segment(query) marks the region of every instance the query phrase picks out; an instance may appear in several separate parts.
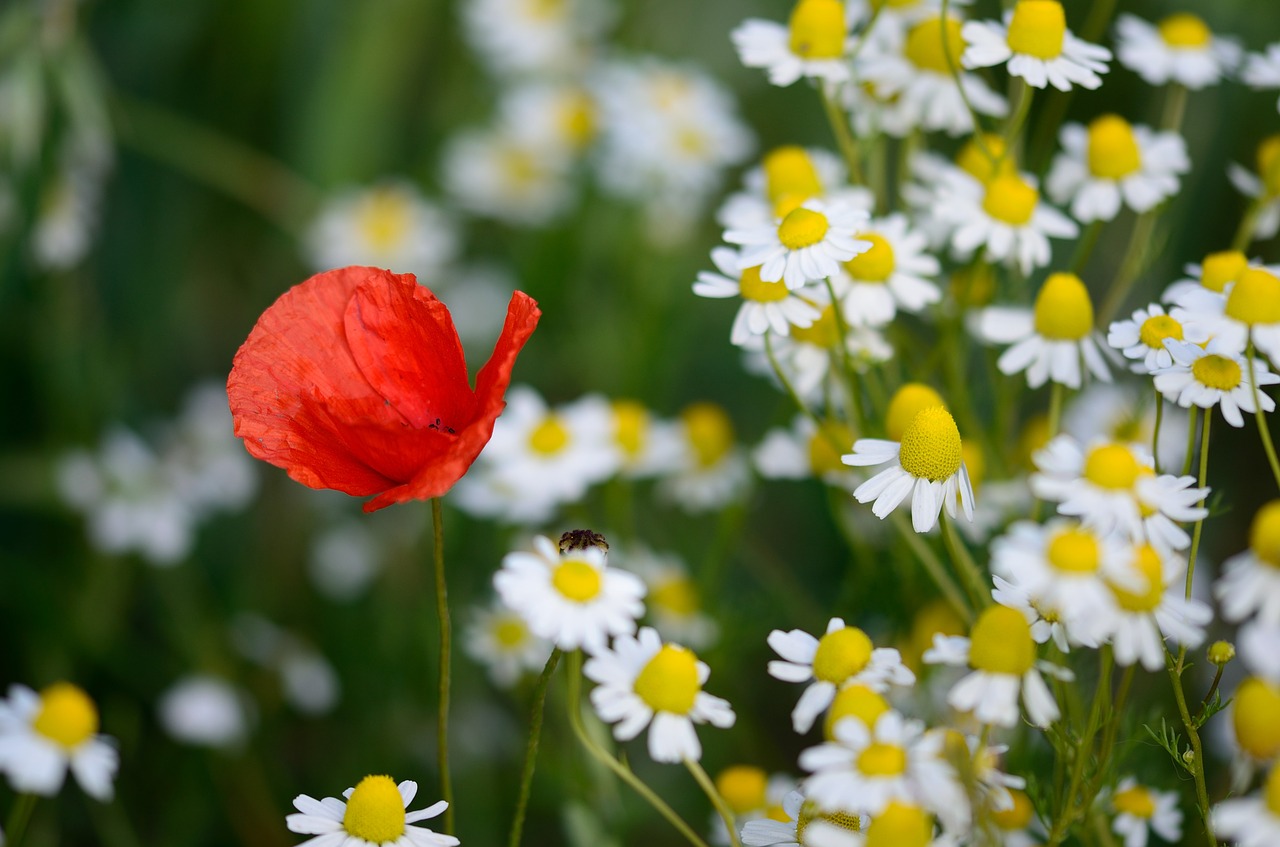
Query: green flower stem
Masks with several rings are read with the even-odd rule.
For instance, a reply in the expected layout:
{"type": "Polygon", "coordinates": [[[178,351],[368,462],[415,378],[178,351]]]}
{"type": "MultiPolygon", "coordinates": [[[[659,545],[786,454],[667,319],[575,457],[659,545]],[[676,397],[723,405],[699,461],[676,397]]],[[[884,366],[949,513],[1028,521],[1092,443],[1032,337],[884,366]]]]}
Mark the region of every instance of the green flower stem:
{"type": "MultiPolygon", "coordinates": [[[[772,343],[772,330],[766,330],[764,337],[764,347],[767,359],[775,376],[798,410],[805,414],[818,428],[818,432],[825,432],[826,428],[822,426],[822,421],[818,416],[802,399],[782,369],[776,358],[772,343]]],[[[844,451],[847,445],[837,445],[832,439],[832,446],[844,451]]]]}
{"type": "Polygon", "coordinates": [[[826,85],[819,83],[819,91],[825,113],[847,166],[850,180],[855,185],[865,184],[859,154],[857,142],[852,133],[847,116],[826,85]]]}
{"type": "Polygon", "coordinates": [[[1199,407],[1192,406],[1189,423],[1188,436],[1183,467],[1180,475],[1185,476],[1189,474],[1194,461],[1195,440],[1200,413],[1199,407]]]}
{"type": "Polygon", "coordinates": [[[712,804],[723,821],[729,836],[731,847],[742,847],[736,828],[735,818],[732,810],[698,761],[686,758],[684,763],[712,804]]]}
{"type": "Polygon", "coordinates": [[[1166,645],[1165,649],[1173,691],[1181,719],[1188,734],[1193,758],[1191,762],[1182,761],[1192,775],[1195,783],[1198,809],[1201,815],[1208,843],[1214,847],[1218,844],[1213,829],[1204,768],[1203,747],[1196,724],[1189,711],[1181,679],[1185,669],[1186,647],[1182,646],[1176,659],[1169,652],[1166,645]]]}
{"type": "Polygon", "coordinates": [[[1255,355],[1255,350],[1251,330],[1246,351],[1248,373],[1255,410],[1256,422],[1267,458],[1277,485],[1280,486],[1280,462],[1273,444],[1264,412],[1260,403],[1260,389],[1257,382],[1254,359],[1255,355]]]}
{"type": "Polygon", "coordinates": [[[1125,254],[1119,265],[1120,269],[1098,313],[1097,324],[1104,327],[1109,325],[1119,311],[1134,283],[1143,271],[1146,258],[1158,217],[1158,210],[1153,210],[1140,214],[1133,227],[1125,254]]]}
{"type": "Polygon", "coordinates": [[[9,815],[4,832],[7,847],[19,847],[27,825],[30,819],[38,798],[35,794],[24,793],[18,795],[9,815]]]}
{"type": "Polygon", "coordinates": [[[1160,391],[1156,388],[1155,393],[1156,411],[1152,439],[1152,451],[1154,470],[1157,476],[1161,474],[1159,451],[1159,441],[1163,419],[1163,414],[1164,398],[1160,391]]]}
{"type": "Polygon", "coordinates": [[[576,650],[568,656],[568,714],[571,726],[577,738],[588,752],[634,790],[665,818],[695,847],[708,847],[704,840],[659,797],[627,767],[592,740],[583,723],[580,699],[582,659],[581,651],[576,650]]]}
{"type": "Polygon", "coordinates": [[[921,562],[946,599],[968,627],[973,624],[974,614],[965,598],[964,593],[948,573],[939,558],[929,546],[914,530],[900,511],[896,510],[890,514],[890,519],[921,562]]]}
{"type": "MultiPolygon", "coordinates": [[[[976,146],[991,163],[997,163],[997,158],[993,151],[987,146],[981,122],[961,82],[959,59],[952,51],[952,45],[947,36],[947,27],[940,27],[940,38],[943,56],[950,75],[969,114],[973,125],[972,137],[976,146]]],[[[944,22],[948,19],[950,0],[942,0],[939,15],[944,22]]]]}
{"type": "Polygon", "coordinates": [[[1095,247],[1103,227],[1103,221],[1099,219],[1089,224],[1079,240],[1071,262],[1071,272],[1078,276],[1082,274],[1095,247]]]}
{"type": "Polygon", "coordinates": [[[1019,77],[1014,77],[1012,81],[1018,96],[1017,105],[1014,112],[1006,123],[1004,133],[1005,148],[995,160],[994,172],[998,172],[1005,159],[1014,155],[1014,163],[1018,161],[1017,156],[1012,153],[1018,143],[1028,116],[1035,89],[1028,85],[1019,77]]]}
{"type": "Polygon", "coordinates": [[[956,563],[970,590],[975,609],[979,611],[992,604],[989,578],[980,570],[963,540],[959,536],[954,523],[944,509],[940,516],[944,543],[952,559],[956,563]]]}
{"type": "Polygon", "coordinates": [[[516,847],[520,844],[523,826],[535,768],[540,739],[547,688],[562,655],[560,648],[554,648],[537,681],[533,697],[533,704],[531,712],[530,729],[522,771],[521,781],[513,820],[508,841],[509,847],[516,847]]]}
{"type": "Polygon", "coordinates": [[[1078,818],[1088,810],[1093,798],[1080,798],[1081,802],[1077,802],[1077,797],[1083,785],[1084,769],[1093,748],[1093,743],[1100,728],[1104,704],[1110,701],[1110,679],[1112,667],[1112,648],[1105,644],[1099,652],[1100,673],[1099,679],[1084,732],[1075,748],[1075,756],[1066,793],[1062,800],[1061,810],[1050,831],[1045,847],[1058,847],[1065,839],[1078,818]]]}
{"type": "Polygon", "coordinates": [[[1230,249],[1234,251],[1243,252],[1253,239],[1253,234],[1257,224],[1257,220],[1266,201],[1264,188],[1264,194],[1254,199],[1249,205],[1233,238],[1230,249]]]}
{"type": "Polygon", "coordinates": [[[839,352],[848,387],[853,415],[860,435],[864,436],[871,431],[862,400],[859,380],[853,365],[848,348],[849,327],[844,317],[840,301],[836,294],[831,278],[829,277],[824,281],[831,300],[831,304],[839,338],[839,352]]]}
{"type": "MultiPolygon", "coordinates": [[[[1066,389],[1063,384],[1053,381],[1050,388],[1050,404],[1048,418],[1048,440],[1052,441],[1059,433],[1061,426],[1061,421],[1066,389]]],[[[1033,521],[1039,521],[1044,501],[1037,497],[1034,502],[1031,516],[1033,521]]]]}
{"type": "MultiPolygon", "coordinates": [[[[1210,410],[1205,410],[1203,416],[1200,452],[1198,487],[1204,488],[1206,483],[1211,419],[1210,410]]],[[[1188,559],[1187,573],[1185,587],[1185,598],[1191,600],[1193,578],[1203,526],[1204,518],[1196,522],[1193,532],[1193,537],[1188,559]]],[[[1206,500],[1202,498],[1198,506],[1203,508],[1206,500]]]]}
{"type": "Polygon", "coordinates": [[[437,731],[438,763],[442,799],[449,803],[444,814],[442,830],[445,834],[452,834],[454,830],[454,811],[453,794],[449,766],[448,741],[448,718],[450,698],[451,666],[451,628],[445,575],[442,500],[438,497],[431,499],[433,530],[433,555],[437,609],[440,630],[439,649],[439,697],[437,731]]]}
{"type": "Polygon", "coordinates": [[[1187,98],[1187,88],[1177,83],[1170,83],[1166,93],[1160,128],[1167,131],[1180,131],[1185,113],[1187,98]]]}

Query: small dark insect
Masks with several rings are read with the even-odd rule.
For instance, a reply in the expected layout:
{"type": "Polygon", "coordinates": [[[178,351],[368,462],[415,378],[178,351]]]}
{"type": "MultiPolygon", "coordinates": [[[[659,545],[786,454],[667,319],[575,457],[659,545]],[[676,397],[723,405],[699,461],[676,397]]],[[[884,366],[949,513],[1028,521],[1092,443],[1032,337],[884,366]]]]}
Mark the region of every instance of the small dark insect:
{"type": "Polygon", "coordinates": [[[443,425],[441,420],[438,416],[433,423],[428,424],[427,428],[438,431],[442,431],[451,434],[456,434],[456,431],[451,427],[443,425]]]}

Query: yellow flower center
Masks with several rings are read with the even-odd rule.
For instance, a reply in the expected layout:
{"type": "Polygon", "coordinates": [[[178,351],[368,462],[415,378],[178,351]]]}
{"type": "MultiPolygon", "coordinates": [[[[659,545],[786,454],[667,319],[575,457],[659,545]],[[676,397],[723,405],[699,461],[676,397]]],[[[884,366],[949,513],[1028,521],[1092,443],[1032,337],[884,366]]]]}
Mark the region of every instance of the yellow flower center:
{"type": "Polygon", "coordinates": [[[871,243],[871,248],[844,263],[845,267],[853,279],[863,282],[884,282],[891,276],[895,268],[895,255],[892,245],[883,237],[875,233],[859,233],[857,238],[871,243]]]}
{"type": "Polygon", "coordinates": [[[796,197],[805,199],[822,194],[822,187],[819,175],[808,153],[802,147],[791,145],[776,148],[764,157],[763,163],[766,185],[766,193],[771,203],[776,204],[785,198],[796,197]]]}
{"type": "Polygon", "coordinates": [[[1280,500],[1273,500],[1262,507],[1256,514],[1251,524],[1250,537],[1250,547],[1257,556],[1265,562],[1280,569],[1280,500]]]}
{"type": "Polygon", "coordinates": [[[802,58],[811,60],[836,59],[843,55],[847,32],[847,27],[844,6],[839,0],[800,0],[792,11],[789,22],[789,48],[792,53],[802,58]]]}
{"type": "Polygon", "coordinates": [[[1146,319],[1139,329],[1139,338],[1142,343],[1149,348],[1157,350],[1164,350],[1163,340],[1167,338],[1173,338],[1177,340],[1184,340],[1183,326],[1176,320],[1167,314],[1154,315],[1146,319]]]}
{"type": "Polygon", "coordinates": [[[652,591],[649,598],[651,603],[655,606],[666,610],[674,614],[685,616],[696,613],[700,607],[698,591],[692,581],[686,577],[681,576],[664,581],[652,591]]]}
{"type": "Polygon", "coordinates": [[[844,471],[846,467],[841,460],[841,456],[846,453],[855,440],[851,429],[845,424],[838,422],[825,422],[809,439],[808,454],[811,471],[817,476],[844,471]],[[835,445],[847,445],[839,448],[835,445]]]}
{"type": "Polygon", "coordinates": [[[525,7],[526,13],[531,17],[538,20],[549,20],[564,16],[566,4],[565,0],[527,0],[525,7]]]}
{"type": "Polygon", "coordinates": [[[858,756],[857,767],[862,774],[870,776],[895,776],[905,772],[907,763],[906,751],[897,745],[880,743],[869,744],[858,756]]]}
{"type": "Polygon", "coordinates": [[[1264,139],[1259,145],[1257,156],[1259,171],[1259,176],[1262,180],[1268,197],[1274,197],[1280,195],[1280,133],[1264,139]]]}
{"type": "Polygon", "coordinates": [[[530,151],[511,146],[501,151],[499,167],[511,187],[518,192],[526,190],[539,179],[541,172],[537,161],[530,151]]]}
{"type": "Polygon", "coordinates": [[[1248,260],[1244,253],[1237,251],[1223,251],[1207,255],[1202,263],[1201,280],[1202,286],[1216,292],[1222,293],[1227,283],[1237,280],[1242,272],[1248,267],[1248,260]]]}
{"type": "Polygon", "coordinates": [[[993,218],[1004,223],[1017,227],[1026,225],[1032,218],[1038,202],[1039,194],[1038,190],[1015,174],[996,176],[987,183],[982,206],[985,212],[993,218]]]}
{"type": "Polygon", "coordinates": [[[867,829],[866,847],[925,847],[933,841],[933,820],[929,814],[917,806],[891,801],[883,811],[873,819],[867,829]]]}
{"type": "Polygon", "coordinates": [[[1034,468],[1034,454],[1045,447],[1049,440],[1050,432],[1048,416],[1040,414],[1032,417],[1025,423],[1019,436],[1018,445],[1018,455],[1023,467],[1034,468]]]}
{"type": "Polygon", "coordinates": [[[1239,365],[1232,359],[1214,354],[1210,354],[1197,359],[1191,366],[1192,373],[1196,380],[1207,387],[1225,391],[1229,391],[1240,385],[1242,378],[1242,371],[1239,365]]]}
{"type": "Polygon", "coordinates": [[[956,157],[956,165],[985,185],[995,177],[1018,176],[1014,156],[1005,155],[1005,143],[1001,137],[993,134],[982,134],[984,150],[973,137],[963,145],[956,157]],[[1000,162],[998,172],[992,158],[1000,162]]]}
{"type": "Polygon", "coordinates": [[[1280,323],[1280,279],[1268,271],[1261,268],[1248,268],[1241,273],[1227,298],[1225,309],[1226,315],[1248,325],[1280,323]]]}
{"type": "Polygon", "coordinates": [[[493,637],[503,647],[513,648],[525,642],[528,631],[522,622],[516,619],[504,619],[497,622],[493,629],[493,637]]]}
{"type": "Polygon", "coordinates": [[[796,341],[809,344],[826,349],[836,348],[840,341],[840,333],[833,305],[826,305],[817,320],[807,328],[791,327],[791,338],[796,341]]]}
{"type": "Polygon", "coordinates": [[[1090,533],[1081,529],[1067,529],[1055,535],[1048,544],[1046,557],[1053,568],[1066,573],[1083,574],[1096,572],[1100,563],[1100,549],[1097,539],[1090,533]]]}
{"type": "Polygon", "coordinates": [[[382,844],[395,841],[405,833],[405,806],[396,784],[388,775],[369,775],[362,779],[348,799],[342,826],[348,834],[375,844],[382,844]]]}
{"type": "Polygon", "coordinates": [[[962,461],[962,442],[954,419],[943,406],[933,406],[920,411],[906,428],[901,439],[899,460],[902,468],[915,477],[936,481],[945,480],[958,472],[962,461]]]}
{"type": "Polygon", "coordinates": [[[551,456],[558,453],[566,447],[569,441],[569,431],[564,425],[560,417],[554,414],[548,414],[531,432],[528,439],[529,448],[534,452],[544,456],[551,456]]]}
{"type": "Polygon", "coordinates": [[[910,8],[919,4],[922,0],[871,0],[871,5],[872,9],[893,8],[903,9],[910,8]]]}
{"type": "Polygon", "coordinates": [[[1088,127],[1088,163],[1093,176],[1109,179],[1119,179],[1139,170],[1141,166],[1141,152],[1132,128],[1128,121],[1116,115],[1108,114],[1095,119],[1088,127]]]}
{"type": "Polygon", "coordinates": [[[1127,814],[1144,819],[1150,819],[1155,813],[1155,802],[1152,793],[1144,787],[1135,785],[1122,791],[1117,792],[1113,799],[1113,805],[1118,813],[1127,814]]]}
{"type": "Polygon", "coordinates": [[[356,213],[357,227],[364,238],[375,250],[387,250],[403,242],[409,229],[412,216],[412,203],[406,193],[396,188],[378,188],[368,193],[359,204],[356,213]]]}
{"type": "Polygon", "coordinates": [[[36,732],[69,750],[77,747],[97,733],[99,725],[98,711],[92,699],[79,687],[67,682],[58,682],[44,689],[40,694],[40,707],[32,726],[36,732]]]}
{"type": "Polygon", "coordinates": [[[797,250],[817,244],[822,241],[829,229],[828,219],[822,213],[802,207],[790,211],[782,220],[778,228],[778,238],[788,250],[797,250]]]}
{"type": "Polygon", "coordinates": [[[950,292],[958,304],[967,308],[975,308],[985,306],[992,301],[996,288],[996,275],[993,266],[985,261],[957,269],[952,275],[950,281],[950,292]]]}
{"type": "Polygon", "coordinates": [[[838,684],[861,672],[870,661],[874,644],[860,628],[848,627],[823,635],[819,642],[813,661],[813,674],[819,680],[838,684]]]}
{"type": "Polygon", "coordinates": [[[590,97],[582,92],[574,92],[563,99],[559,105],[558,116],[558,125],[563,136],[574,149],[583,149],[596,134],[596,119],[594,106],[590,97]]]}
{"type": "Polygon", "coordinates": [[[1202,19],[1193,14],[1183,12],[1170,15],[1163,19],[1157,27],[1163,41],[1172,48],[1197,48],[1206,46],[1212,40],[1212,34],[1202,19]]]}
{"type": "Polygon", "coordinates": [[[697,464],[703,468],[713,467],[732,449],[734,438],[734,431],[727,414],[720,406],[710,403],[696,403],[686,408],[681,415],[697,464]]]}
{"type": "Polygon", "coordinates": [[[1245,680],[1237,689],[1233,703],[1233,724],[1236,737],[1242,749],[1254,758],[1261,760],[1271,760],[1280,754],[1280,720],[1276,720],[1280,712],[1280,689],[1261,678],[1252,677],[1245,680]]]}
{"type": "Polygon", "coordinates": [[[1015,53],[1019,53],[1046,60],[1056,58],[1061,55],[1066,32],[1065,15],[1062,5],[1056,0],[1020,0],[1015,7],[1006,38],[1009,48],[1015,53]]]}
{"type": "Polygon", "coordinates": [[[632,400],[615,400],[612,405],[615,442],[629,459],[635,459],[641,454],[647,441],[650,419],[649,412],[643,404],[632,400]]]}
{"type": "Polygon", "coordinates": [[[852,717],[857,719],[870,729],[879,717],[891,708],[882,695],[862,684],[852,684],[839,690],[832,702],[824,722],[824,732],[827,739],[834,739],[834,727],[843,718],[852,717]]]}
{"type": "Polygon", "coordinates": [[[1035,646],[1028,623],[1021,613],[1008,607],[996,605],[989,607],[982,613],[972,629],[970,651],[970,663],[973,668],[987,672],[1020,676],[1033,668],[1035,659],[1035,646]]]}
{"type": "Polygon", "coordinates": [[[1152,612],[1160,605],[1164,592],[1164,584],[1163,569],[1160,556],[1151,545],[1145,544],[1138,548],[1131,567],[1146,584],[1146,590],[1138,592],[1132,592],[1113,583],[1109,585],[1117,602],[1125,611],[1138,612],[1152,612]]]}
{"type": "Polygon", "coordinates": [[[602,581],[601,571],[583,559],[564,559],[553,571],[552,584],[561,595],[570,600],[579,603],[586,603],[600,594],[602,581]]]}
{"type": "Polygon", "coordinates": [[[1031,822],[1034,812],[1033,807],[1028,796],[1025,792],[1015,789],[1008,789],[1013,801],[1011,808],[999,811],[993,811],[991,815],[993,822],[1004,831],[1020,830],[1028,826],[1031,822]]]}
{"type": "Polygon", "coordinates": [[[908,34],[904,50],[906,56],[917,68],[945,75],[951,71],[947,62],[943,39],[946,38],[946,49],[958,69],[959,59],[965,48],[964,42],[961,36],[961,23],[958,19],[948,16],[944,24],[942,17],[938,16],[924,20],[912,28],[908,34]]]}
{"type": "Polygon", "coordinates": [[[743,270],[740,279],[740,295],[746,300],[762,303],[778,302],[786,299],[789,295],[789,291],[783,281],[766,282],[761,279],[760,272],[762,265],[743,270]]]}
{"type": "Polygon", "coordinates": [[[663,646],[641,670],[634,683],[634,691],[654,712],[663,711],[678,714],[688,714],[693,707],[696,697],[700,690],[695,656],[689,649],[669,644],[663,646]]]}
{"type": "Polygon", "coordinates": [[[1054,273],[1047,278],[1037,296],[1034,308],[1034,324],[1036,332],[1045,339],[1059,341],[1078,341],[1086,337],[1093,328],[1094,314],[1092,305],[1087,289],[1078,276],[1068,273],[1054,273]]]}
{"type": "Polygon", "coordinates": [[[1131,489],[1144,469],[1130,448],[1119,444],[1107,444],[1092,449],[1086,458],[1084,468],[1084,478],[1101,488],[1118,491],[1131,489]]]}
{"type": "Polygon", "coordinates": [[[739,815],[766,807],[767,776],[764,770],[758,767],[746,765],[735,765],[725,769],[718,774],[715,780],[715,785],[718,792],[735,814],[739,815]]]}
{"type": "Polygon", "coordinates": [[[1264,803],[1273,816],[1280,817],[1280,765],[1273,765],[1265,784],[1263,791],[1264,803]]]}
{"type": "Polygon", "coordinates": [[[796,834],[796,842],[801,845],[805,844],[805,831],[809,824],[815,821],[821,821],[850,832],[861,832],[861,817],[856,814],[844,812],[821,812],[811,803],[806,803],[802,807],[797,821],[796,834]]]}
{"type": "Polygon", "coordinates": [[[933,388],[923,383],[910,382],[902,385],[891,398],[886,415],[886,432],[889,440],[900,441],[911,421],[924,409],[936,406],[945,406],[943,399],[933,388]]]}

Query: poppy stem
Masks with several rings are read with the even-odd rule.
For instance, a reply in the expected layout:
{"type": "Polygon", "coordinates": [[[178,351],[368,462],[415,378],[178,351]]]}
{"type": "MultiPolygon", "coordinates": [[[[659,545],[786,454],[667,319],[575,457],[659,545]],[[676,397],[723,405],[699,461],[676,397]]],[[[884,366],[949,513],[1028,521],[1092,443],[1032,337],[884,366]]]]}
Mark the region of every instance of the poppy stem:
{"type": "Polygon", "coordinates": [[[449,768],[448,741],[448,717],[450,697],[451,665],[451,626],[445,577],[442,506],[441,497],[431,498],[433,529],[433,554],[438,618],[440,627],[439,651],[439,698],[437,731],[438,751],[438,766],[442,798],[448,803],[443,820],[443,830],[446,835],[454,832],[454,813],[453,794],[449,768]]]}

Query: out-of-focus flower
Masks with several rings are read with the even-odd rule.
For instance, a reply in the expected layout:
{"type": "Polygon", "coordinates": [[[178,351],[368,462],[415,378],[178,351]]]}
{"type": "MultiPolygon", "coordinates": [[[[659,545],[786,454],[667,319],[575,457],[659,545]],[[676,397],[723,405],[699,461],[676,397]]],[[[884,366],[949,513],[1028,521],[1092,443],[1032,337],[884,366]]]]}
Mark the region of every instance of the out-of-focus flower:
{"type": "MultiPolygon", "coordinates": [[[[1241,70],[1241,78],[1247,84],[1256,89],[1271,89],[1280,88],[1280,43],[1268,45],[1264,53],[1247,55],[1241,70]]],[[[1280,100],[1276,107],[1280,110],[1280,100]]]]}
{"type": "Polygon", "coordinates": [[[433,280],[454,257],[458,249],[458,237],[454,223],[438,208],[425,200],[417,188],[407,181],[396,179],[365,187],[349,188],[337,193],[325,203],[305,236],[305,248],[310,265],[316,272],[353,265],[365,265],[395,269],[433,280]]]}
{"type": "Polygon", "coordinates": [[[1230,181],[1239,191],[1259,204],[1252,234],[1255,241],[1268,239],[1280,231],[1280,133],[1266,137],[1259,145],[1256,154],[1256,173],[1234,162],[1228,165],[1227,174],[1230,181]]]}
{"type": "Polygon", "coordinates": [[[60,168],[42,191],[31,241],[33,257],[39,266],[48,270],[65,270],[78,264],[87,254],[91,246],[106,178],[111,164],[111,151],[106,139],[91,133],[70,137],[62,147],[60,168]]]}
{"type": "Polygon", "coordinates": [[[424,809],[412,812],[406,811],[417,792],[417,782],[407,780],[397,784],[387,775],[369,775],[343,793],[345,801],[334,798],[315,799],[307,795],[298,795],[292,803],[299,813],[287,815],[286,824],[291,832],[316,836],[302,843],[299,847],[335,847],[340,844],[377,845],[381,847],[454,847],[460,843],[456,837],[436,833],[429,829],[411,825],[438,816],[448,807],[447,802],[442,800],[424,809]]]}
{"type": "Polygon", "coordinates": [[[1253,517],[1247,550],[1224,561],[1223,573],[1214,587],[1214,593],[1220,604],[1224,619],[1230,622],[1239,622],[1255,614],[1259,620],[1268,625],[1280,625],[1280,500],[1273,500],[1263,506],[1253,517]]]}
{"type": "Polygon", "coordinates": [[[1215,832],[1224,838],[1230,839],[1239,847],[1267,847],[1280,841],[1280,763],[1272,766],[1262,789],[1255,794],[1220,802],[1212,808],[1212,819],[1215,832]]]}
{"type": "Polygon", "coordinates": [[[517,78],[531,74],[562,74],[580,70],[589,59],[595,44],[614,16],[612,6],[602,0],[468,0],[460,6],[466,35],[470,44],[491,71],[497,74],[517,78]]]}
{"type": "Polygon", "coordinates": [[[803,77],[831,83],[840,83],[849,79],[851,69],[846,57],[850,42],[845,8],[839,0],[799,0],[794,7],[787,25],[756,18],[747,19],[730,34],[743,65],[766,69],[771,83],[778,86],[788,86],[803,77]]]}
{"type": "Polygon", "coordinates": [[[1220,350],[1224,348],[1234,353],[1244,353],[1250,340],[1260,352],[1276,361],[1280,361],[1280,269],[1273,266],[1250,266],[1241,271],[1235,280],[1225,284],[1220,293],[1204,288],[1187,292],[1177,302],[1193,313],[1197,322],[1214,337],[1220,350]]]}
{"type": "Polygon", "coordinates": [[[161,724],[170,737],[182,743],[217,748],[233,747],[243,741],[248,731],[249,718],[246,697],[233,686],[219,677],[198,674],[185,677],[176,682],[161,695],[157,708],[161,724]]]}
{"type": "Polygon", "coordinates": [[[524,673],[539,671],[553,649],[547,641],[533,634],[523,617],[517,612],[499,603],[495,603],[488,607],[473,610],[462,645],[469,656],[487,667],[490,677],[496,685],[506,688],[513,686],[524,673]]]}
{"type": "Polygon", "coordinates": [[[109,801],[113,794],[113,781],[118,765],[118,754],[111,739],[98,734],[99,716],[96,705],[83,690],[71,683],[58,682],[37,693],[23,685],[10,685],[8,700],[0,700],[0,771],[6,774],[16,792],[52,796],[59,792],[69,769],[86,793],[100,801],[109,801]]]}
{"type": "Polygon", "coordinates": [[[1146,847],[1151,831],[1169,843],[1178,842],[1182,836],[1182,813],[1178,806],[1178,793],[1170,791],[1157,791],[1140,784],[1135,777],[1129,776],[1121,780],[1111,798],[1111,805],[1116,814],[1112,826],[1114,832],[1123,837],[1125,847],[1146,847]]]}
{"type": "Polygon", "coordinates": [[[1188,12],[1177,12],[1166,17],[1155,26],[1131,14],[1121,14],[1117,20],[1117,55],[1121,64],[1137,73],[1150,85],[1161,85],[1172,82],[1193,90],[1198,90],[1219,82],[1239,64],[1242,48],[1234,39],[1213,34],[1202,19],[1188,12]]]}
{"type": "Polygon", "coordinates": [[[620,553],[615,549],[613,555],[620,557],[626,568],[641,578],[646,586],[646,609],[652,624],[664,639],[678,642],[698,651],[712,646],[718,634],[717,622],[705,610],[697,586],[690,576],[686,567],[675,554],[656,552],[644,547],[631,545],[620,553]]]}
{"type": "Polygon", "coordinates": [[[445,186],[460,207],[474,214],[492,218],[517,226],[538,227],[546,225],[568,210],[573,198],[570,171],[571,160],[565,152],[523,136],[504,126],[494,128],[464,131],[450,141],[443,152],[442,170],[445,186]]]}
{"type": "Polygon", "coordinates": [[[659,493],[691,512],[703,512],[713,510],[744,497],[749,479],[749,467],[742,449],[736,443],[733,425],[724,409],[714,403],[700,402],[686,407],[680,414],[681,455],[679,463],[659,482],[659,493]]]}
{"type": "Polygon", "coordinates": [[[1106,73],[1111,54],[1109,49],[1077,39],[1066,26],[1064,8],[1058,0],[1019,0],[1012,10],[1006,14],[1004,23],[970,21],[963,26],[962,34],[968,46],[962,59],[965,68],[987,67],[1007,63],[1009,75],[1023,78],[1029,86],[1041,89],[1049,85],[1067,92],[1075,85],[1096,90],[1101,84],[1099,74],[1106,73]]]}

